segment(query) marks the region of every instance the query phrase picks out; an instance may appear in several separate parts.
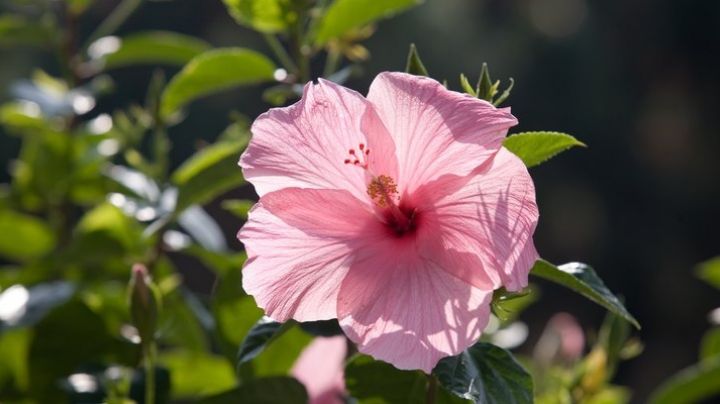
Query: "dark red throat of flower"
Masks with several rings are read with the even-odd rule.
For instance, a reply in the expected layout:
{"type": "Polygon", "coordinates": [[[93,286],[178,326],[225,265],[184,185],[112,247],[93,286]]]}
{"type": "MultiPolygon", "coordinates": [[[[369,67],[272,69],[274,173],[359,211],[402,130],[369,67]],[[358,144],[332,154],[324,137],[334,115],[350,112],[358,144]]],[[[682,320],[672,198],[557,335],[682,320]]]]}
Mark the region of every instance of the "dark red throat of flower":
{"type": "Polygon", "coordinates": [[[392,177],[385,175],[381,175],[372,178],[367,187],[367,193],[377,206],[383,209],[385,214],[386,224],[394,231],[396,235],[401,236],[413,231],[416,226],[416,214],[415,210],[399,206],[397,202],[398,196],[397,186],[392,177]]]}

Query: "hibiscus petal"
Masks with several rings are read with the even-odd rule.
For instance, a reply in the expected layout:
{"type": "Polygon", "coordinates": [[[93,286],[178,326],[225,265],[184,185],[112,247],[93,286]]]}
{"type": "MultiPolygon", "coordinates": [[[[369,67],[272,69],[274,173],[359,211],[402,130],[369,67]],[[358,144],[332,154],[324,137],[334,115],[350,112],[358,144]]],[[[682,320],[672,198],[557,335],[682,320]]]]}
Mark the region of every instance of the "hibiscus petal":
{"type": "Polygon", "coordinates": [[[347,352],[347,341],[343,335],[325,338],[321,337],[315,338],[311,344],[305,348],[291,370],[291,374],[304,385],[308,393],[310,404],[344,404],[345,389],[344,378],[344,364],[347,352]]]}
{"type": "Polygon", "coordinates": [[[393,241],[388,241],[366,248],[364,256],[353,263],[342,284],[338,302],[339,321],[346,335],[357,344],[360,351],[390,363],[401,369],[421,369],[428,374],[442,357],[457,354],[477,341],[489,318],[489,304],[493,291],[476,288],[441,269],[434,262],[420,258],[411,237],[393,241]]]}
{"type": "Polygon", "coordinates": [[[366,171],[352,164],[357,157],[361,163],[367,161],[372,171],[393,176],[397,170],[394,155],[394,144],[371,104],[358,93],[323,79],[317,84],[306,84],[302,100],[288,107],[271,109],[257,118],[251,128],[253,135],[248,147],[241,157],[240,162],[245,178],[254,185],[257,193],[261,196],[279,189],[291,187],[322,189],[342,189],[350,191],[357,197],[366,199],[366,171]],[[364,151],[358,148],[362,142],[364,151]],[[348,152],[354,148],[354,156],[348,152]],[[351,160],[347,165],[344,160],[351,160]]]}
{"type": "Polygon", "coordinates": [[[341,283],[348,269],[350,256],[370,239],[377,237],[373,232],[381,231],[380,225],[367,205],[362,203],[346,191],[289,188],[265,194],[250,212],[248,221],[238,233],[238,238],[244,243],[248,256],[243,271],[243,289],[253,296],[260,307],[265,309],[267,315],[278,321],[284,321],[291,318],[301,321],[310,321],[336,318],[336,302],[341,283]]]}
{"type": "Polygon", "coordinates": [[[518,123],[507,108],[497,109],[489,103],[467,95],[450,91],[434,80],[402,73],[385,72],[378,75],[371,85],[368,96],[393,139],[396,147],[399,173],[398,186],[410,194],[418,187],[445,174],[465,176],[497,152],[509,128],[518,123]]]}
{"type": "Polygon", "coordinates": [[[479,168],[470,177],[446,176],[423,186],[413,198],[424,203],[419,206],[425,225],[433,229],[433,235],[420,240],[425,254],[439,260],[453,257],[442,252],[448,250],[470,252],[482,262],[474,268],[439,264],[456,276],[477,286],[485,287],[488,278],[496,280],[495,287],[503,286],[513,292],[527,286],[529,271],[538,257],[532,239],[539,217],[533,182],[522,161],[503,147],[490,162],[479,168]]]}

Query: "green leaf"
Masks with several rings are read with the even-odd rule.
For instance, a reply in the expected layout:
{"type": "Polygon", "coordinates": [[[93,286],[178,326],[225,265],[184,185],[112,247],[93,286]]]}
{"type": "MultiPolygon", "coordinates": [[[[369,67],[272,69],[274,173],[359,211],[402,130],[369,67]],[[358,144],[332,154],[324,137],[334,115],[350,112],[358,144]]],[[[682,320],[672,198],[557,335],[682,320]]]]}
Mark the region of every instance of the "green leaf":
{"type": "Polygon", "coordinates": [[[411,42],[406,64],[405,72],[408,73],[419,76],[429,76],[428,72],[420,58],[419,54],[416,47],[414,43],[411,42]]]}
{"type": "Polygon", "coordinates": [[[176,350],[160,354],[158,359],[161,364],[167,367],[170,372],[171,388],[171,396],[173,400],[188,400],[219,393],[235,387],[237,383],[234,368],[225,358],[201,352],[176,350]]]}
{"type": "Polygon", "coordinates": [[[297,322],[291,321],[280,323],[274,321],[267,317],[262,317],[248,333],[240,348],[238,355],[238,367],[245,366],[252,360],[252,368],[256,376],[269,376],[286,374],[304,347],[312,340],[311,336],[300,329],[297,322]]]}
{"type": "Polygon", "coordinates": [[[52,250],[55,244],[55,238],[54,234],[47,224],[36,217],[7,210],[0,211],[0,255],[14,260],[23,262],[38,258],[52,250]]]}
{"type": "Polygon", "coordinates": [[[504,140],[503,146],[522,159],[527,167],[532,167],[538,165],[560,153],[566,150],[576,146],[586,147],[586,145],[570,135],[558,132],[538,131],[540,132],[524,132],[511,135],[504,140]]]}
{"type": "Polygon", "coordinates": [[[245,296],[233,299],[225,299],[217,303],[214,308],[215,317],[217,321],[219,330],[222,336],[230,343],[235,346],[239,346],[258,319],[262,317],[262,313],[261,309],[257,308],[253,300],[250,296],[245,296]]]}
{"type": "Polygon", "coordinates": [[[717,327],[705,333],[703,337],[701,342],[700,353],[700,360],[706,360],[714,358],[720,358],[720,327],[717,327]]]}
{"type": "Polygon", "coordinates": [[[257,52],[248,49],[238,48],[223,48],[209,51],[201,54],[192,59],[170,82],[163,93],[161,104],[161,115],[167,117],[186,104],[201,97],[220,91],[243,85],[263,82],[272,80],[275,66],[268,58],[257,52]]]}
{"type": "Polygon", "coordinates": [[[704,281],[709,284],[719,289],[720,289],[720,256],[718,256],[702,263],[698,265],[697,270],[697,276],[704,281]]]}
{"type": "Polygon", "coordinates": [[[235,20],[239,24],[250,27],[258,31],[265,33],[278,33],[286,31],[289,26],[297,20],[297,13],[291,10],[291,1],[287,0],[223,0],[230,14],[235,20]]]}
{"type": "Polygon", "coordinates": [[[421,371],[402,371],[384,362],[374,360],[369,356],[357,355],[348,362],[345,368],[345,382],[347,391],[361,403],[372,403],[376,404],[387,403],[420,403],[424,402],[427,386],[427,378],[421,371]]]}
{"type": "Polygon", "coordinates": [[[459,355],[442,359],[433,371],[442,385],[459,397],[482,403],[533,403],[533,383],[530,375],[514,358],[510,352],[488,343],[479,342],[459,355]]]}
{"type": "Polygon", "coordinates": [[[493,85],[489,73],[489,69],[487,63],[483,63],[480,74],[478,83],[475,91],[478,98],[485,100],[492,103],[496,90],[496,89],[493,85]]]}
{"type": "Polygon", "coordinates": [[[649,402],[652,404],[688,404],[697,403],[711,398],[720,396],[720,364],[720,356],[711,360],[703,361],[698,364],[685,369],[676,374],[662,384],[651,396],[649,402]]]}
{"type": "Polygon", "coordinates": [[[293,324],[292,322],[280,323],[275,321],[268,317],[262,317],[250,330],[240,346],[238,354],[238,366],[248,362],[258,356],[266,348],[268,344],[288,330],[293,324]]]}
{"type": "Polygon", "coordinates": [[[250,200],[240,200],[235,199],[231,200],[227,200],[223,201],[221,205],[223,209],[244,220],[247,220],[249,211],[255,203],[254,201],[250,200]]]}
{"type": "Polygon", "coordinates": [[[493,295],[493,299],[491,305],[494,314],[500,319],[503,324],[508,324],[515,320],[524,309],[539,299],[539,292],[537,287],[530,285],[525,290],[518,292],[508,292],[503,288],[496,290],[493,295]]]}
{"type": "Polygon", "coordinates": [[[636,319],[629,313],[620,300],[609,290],[591,267],[582,263],[570,263],[559,266],[556,266],[542,259],[536,262],[531,271],[531,274],[558,284],[568,288],[580,294],[602,306],[633,324],[636,328],[640,329],[640,326],[636,319]]]}
{"type": "Polygon", "coordinates": [[[27,356],[32,333],[30,329],[17,329],[0,334],[0,366],[0,386],[3,386],[3,393],[7,394],[10,391],[25,391],[28,387],[29,382],[28,375],[28,369],[27,356]]]}
{"type": "Polygon", "coordinates": [[[319,44],[323,44],[334,38],[339,38],[349,31],[374,22],[382,18],[388,18],[398,13],[421,3],[423,0],[386,0],[382,1],[372,0],[335,0],[330,6],[324,16],[322,16],[319,22],[315,40],[319,44]]]}
{"type": "Polygon", "coordinates": [[[461,86],[463,90],[466,93],[474,97],[478,96],[476,89],[473,88],[469,82],[468,78],[463,74],[461,74],[460,77],[461,86]]]}
{"type": "Polygon", "coordinates": [[[89,52],[92,58],[102,63],[103,69],[111,69],[128,65],[149,64],[185,65],[196,56],[210,49],[210,45],[199,38],[168,31],[150,31],[136,33],[120,39],[113,37],[101,38],[89,46],[89,52]],[[119,43],[111,43],[110,51],[102,49],[103,45],[108,45],[108,41],[119,41],[119,43]]]}
{"type": "Polygon", "coordinates": [[[176,209],[179,212],[191,205],[196,204],[202,205],[208,202],[227,191],[243,184],[244,180],[237,164],[241,151],[247,143],[247,138],[240,141],[221,141],[202,149],[181,165],[171,176],[171,180],[178,188],[178,197],[176,209]]]}
{"type": "Polygon", "coordinates": [[[0,47],[7,46],[15,46],[19,45],[34,46],[45,46],[51,44],[51,36],[49,27],[37,21],[30,21],[22,16],[14,14],[2,14],[0,17],[0,47]]]}
{"type": "Polygon", "coordinates": [[[297,404],[306,403],[308,399],[307,393],[303,385],[294,378],[286,377],[268,377],[251,380],[234,389],[209,397],[199,400],[199,404],[234,404],[241,403],[264,404],[297,404]]]}

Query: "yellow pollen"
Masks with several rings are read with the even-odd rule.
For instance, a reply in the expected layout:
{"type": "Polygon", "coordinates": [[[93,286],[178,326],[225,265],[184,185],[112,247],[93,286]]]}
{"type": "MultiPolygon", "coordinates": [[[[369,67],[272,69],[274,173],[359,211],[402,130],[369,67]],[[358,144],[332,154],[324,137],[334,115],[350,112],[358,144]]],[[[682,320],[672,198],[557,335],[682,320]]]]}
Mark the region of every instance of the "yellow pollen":
{"type": "Polygon", "coordinates": [[[367,187],[367,193],[378,206],[383,207],[394,206],[396,197],[398,192],[396,182],[389,176],[385,175],[381,175],[373,178],[367,187]]]}

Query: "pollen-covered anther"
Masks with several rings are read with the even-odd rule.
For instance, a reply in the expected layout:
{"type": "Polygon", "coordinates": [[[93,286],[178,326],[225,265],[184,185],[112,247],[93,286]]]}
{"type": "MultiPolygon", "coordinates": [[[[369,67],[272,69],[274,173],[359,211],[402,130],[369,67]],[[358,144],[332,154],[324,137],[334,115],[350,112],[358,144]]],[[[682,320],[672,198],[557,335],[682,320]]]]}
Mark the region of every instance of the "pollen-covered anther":
{"type": "Polygon", "coordinates": [[[344,160],[344,164],[350,164],[366,169],[368,168],[368,163],[367,156],[369,155],[370,149],[366,147],[364,143],[359,143],[358,147],[359,153],[353,148],[348,149],[348,157],[344,160]]]}
{"type": "Polygon", "coordinates": [[[394,206],[398,193],[396,184],[392,177],[385,175],[381,175],[373,178],[367,187],[367,193],[376,204],[380,207],[394,206]]]}

